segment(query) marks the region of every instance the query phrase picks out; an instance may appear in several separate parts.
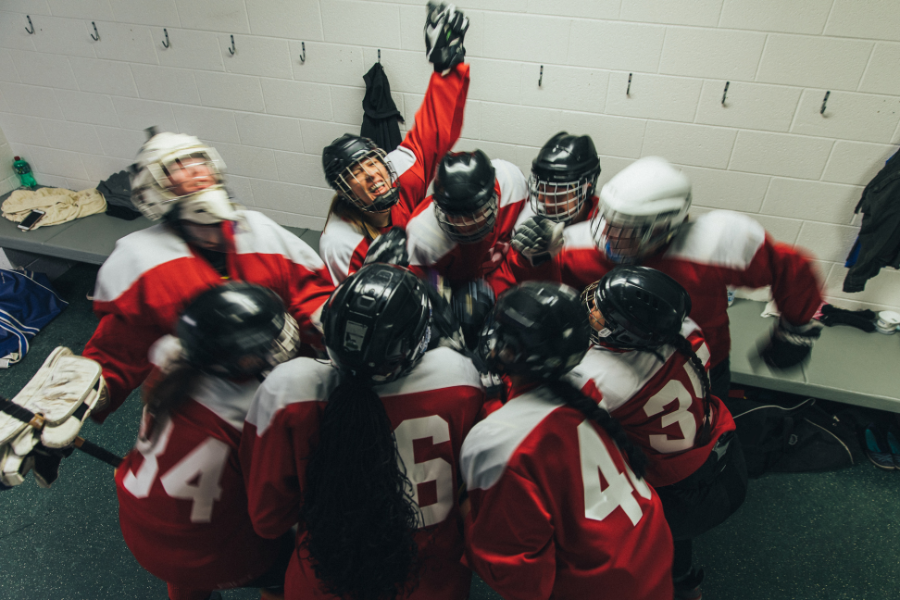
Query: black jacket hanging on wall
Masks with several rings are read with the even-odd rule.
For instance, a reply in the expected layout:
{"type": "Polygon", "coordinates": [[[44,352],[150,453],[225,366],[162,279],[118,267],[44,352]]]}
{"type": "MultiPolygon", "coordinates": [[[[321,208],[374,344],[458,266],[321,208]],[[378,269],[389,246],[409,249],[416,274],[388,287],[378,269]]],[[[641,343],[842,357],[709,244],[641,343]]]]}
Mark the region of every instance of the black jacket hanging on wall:
{"type": "Polygon", "coordinates": [[[387,152],[393,151],[402,141],[398,122],[404,121],[391,96],[389,83],[381,63],[375,63],[372,67],[364,76],[366,91],[363,103],[364,115],[360,135],[371,139],[381,148],[387,152]]]}
{"type": "Polygon", "coordinates": [[[877,275],[882,267],[889,266],[900,269],[900,152],[897,152],[865,188],[855,211],[864,213],[858,240],[860,250],[858,258],[847,274],[843,286],[843,292],[863,292],[867,280],[877,275]]]}

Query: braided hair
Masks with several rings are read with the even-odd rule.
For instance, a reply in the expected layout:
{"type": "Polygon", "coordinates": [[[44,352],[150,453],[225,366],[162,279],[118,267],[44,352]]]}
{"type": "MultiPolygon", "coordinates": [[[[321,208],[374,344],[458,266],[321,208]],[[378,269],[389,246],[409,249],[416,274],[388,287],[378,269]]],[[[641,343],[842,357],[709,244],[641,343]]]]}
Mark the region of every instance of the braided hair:
{"type": "Polygon", "coordinates": [[[697,445],[702,446],[709,442],[710,437],[711,417],[710,397],[711,384],[704,364],[694,351],[691,344],[683,335],[679,333],[670,342],[675,350],[687,358],[700,381],[703,393],[704,413],[704,417],[703,426],[697,437],[697,445]]]}
{"type": "Polygon", "coordinates": [[[553,379],[545,382],[548,389],[568,406],[579,411],[588,419],[599,425],[614,441],[619,448],[627,457],[633,472],[639,479],[643,478],[648,464],[648,460],[642,451],[629,439],[620,423],[596,402],[572,385],[560,379],[553,379]]]}
{"type": "Polygon", "coordinates": [[[419,514],[412,496],[412,486],[402,466],[390,420],[379,397],[368,383],[345,377],[329,396],[319,429],[318,441],[309,459],[299,521],[307,533],[303,546],[308,553],[316,575],[330,594],[357,600],[393,599],[409,590],[411,581],[418,569],[417,545],[414,535],[419,523],[419,514]]]}
{"type": "Polygon", "coordinates": [[[178,358],[164,372],[160,371],[154,372],[144,385],[142,389],[142,398],[149,412],[157,419],[177,411],[183,405],[197,392],[203,373],[200,369],[183,358],[178,358]]]}

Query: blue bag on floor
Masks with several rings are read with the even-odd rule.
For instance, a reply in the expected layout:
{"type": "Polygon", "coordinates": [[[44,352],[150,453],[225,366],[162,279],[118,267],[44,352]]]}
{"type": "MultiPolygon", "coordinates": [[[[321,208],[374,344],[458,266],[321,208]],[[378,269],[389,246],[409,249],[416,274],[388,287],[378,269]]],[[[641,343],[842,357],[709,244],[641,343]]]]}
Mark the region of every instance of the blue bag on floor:
{"type": "Polygon", "coordinates": [[[57,295],[46,275],[24,270],[16,270],[0,269],[0,368],[6,368],[10,365],[20,361],[29,350],[29,342],[41,329],[61,312],[68,304],[57,295]]]}

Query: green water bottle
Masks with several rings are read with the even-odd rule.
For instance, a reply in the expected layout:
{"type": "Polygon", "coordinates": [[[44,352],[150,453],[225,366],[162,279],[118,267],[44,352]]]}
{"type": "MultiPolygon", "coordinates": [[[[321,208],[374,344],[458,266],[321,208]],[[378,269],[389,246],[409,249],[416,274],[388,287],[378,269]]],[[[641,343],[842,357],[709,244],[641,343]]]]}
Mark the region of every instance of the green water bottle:
{"type": "Polygon", "coordinates": [[[30,165],[18,156],[15,156],[13,166],[15,173],[19,176],[22,186],[25,187],[35,188],[37,184],[32,173],[30,165]]]}

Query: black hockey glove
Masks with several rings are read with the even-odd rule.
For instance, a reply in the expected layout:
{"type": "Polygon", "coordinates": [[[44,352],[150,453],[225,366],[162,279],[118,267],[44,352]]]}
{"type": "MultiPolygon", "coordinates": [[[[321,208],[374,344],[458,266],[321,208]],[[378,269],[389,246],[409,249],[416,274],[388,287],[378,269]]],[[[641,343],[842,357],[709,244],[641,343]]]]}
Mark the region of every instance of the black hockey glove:
{"type": "Polygon", "coordinates": [[[33,458],[33,465],[32,469],[36,480],[39,486],[48,490],[59,476],[59,467],[62,459],[71,455],[74,450],[72,446],[59,449],[45,447],[43,444],[38,444],[34,449],[29,458],[33,458]]]}
{"type": "Polygon", "coordinates": [[[373,241],[369,248],[363,264],[382,263],[409,267],[409,259],[407,249],[407,238],[404,229],[400,227],[395,227],[383,234],[373,241]]]}
{"type": "Polygon", "coordinates": [[[535,216],[526,220],[515,230],[511,242],[512,247],[526,257],[533,266],[537,266],[554,257],[562,249],[564,223],[557,223],[544,216],[535,216]]]}
{"type": "Polygon", "coordinates": [[[442,73],[451,69],[463,61],[465,57],[464,38],[469,25],[468,18],[452,4],[437,4],[430,1],[427,6],[428,14],[424,30],[426,47],[426,55],[429,61],[433,63],[435,72],[442,73]]]}
{"type": "Polygon", "coordinates": [[[436,286],[427,281],[425,286],[431,304],[432,318],[432,334],[429,349],[440,347],[449,347],[460,352],[464,347],[463,334],[455,315],[449,303],[438,288],[440,284],[439,280],[436,286]]]}
{"type": "Polygon", "coordinates": [[[761,357],[770,368],[777,370],[786,370],[797,366],[809,358],[814,341],[821,336],[822,323],[815,321],[799,326],[792,325],[781,318],[773,331],[767,344],[760,352],[761,357]]]}
{"type": "Polygon", "coordinates": [[[455,316],[462,329],[466,347],[473,352],[477,346],[479,338],[485,319],[493,307],[495,300],[495,295],[491,287],[484,280],[480,279],[465,284],[453,292],[450,303],[455,316]]]}
{"type": "Polygon", "coordinates": [[[830,304],[826,304],[821,308],[823,315],[819,320],[826,326],[831,327],[838,325],[848,325],[862,330],[866,332],[872,332],[876,330],[874,322],[876,315],[873,310],[864,310],[852,311],[838,308],[830,304]]]}

